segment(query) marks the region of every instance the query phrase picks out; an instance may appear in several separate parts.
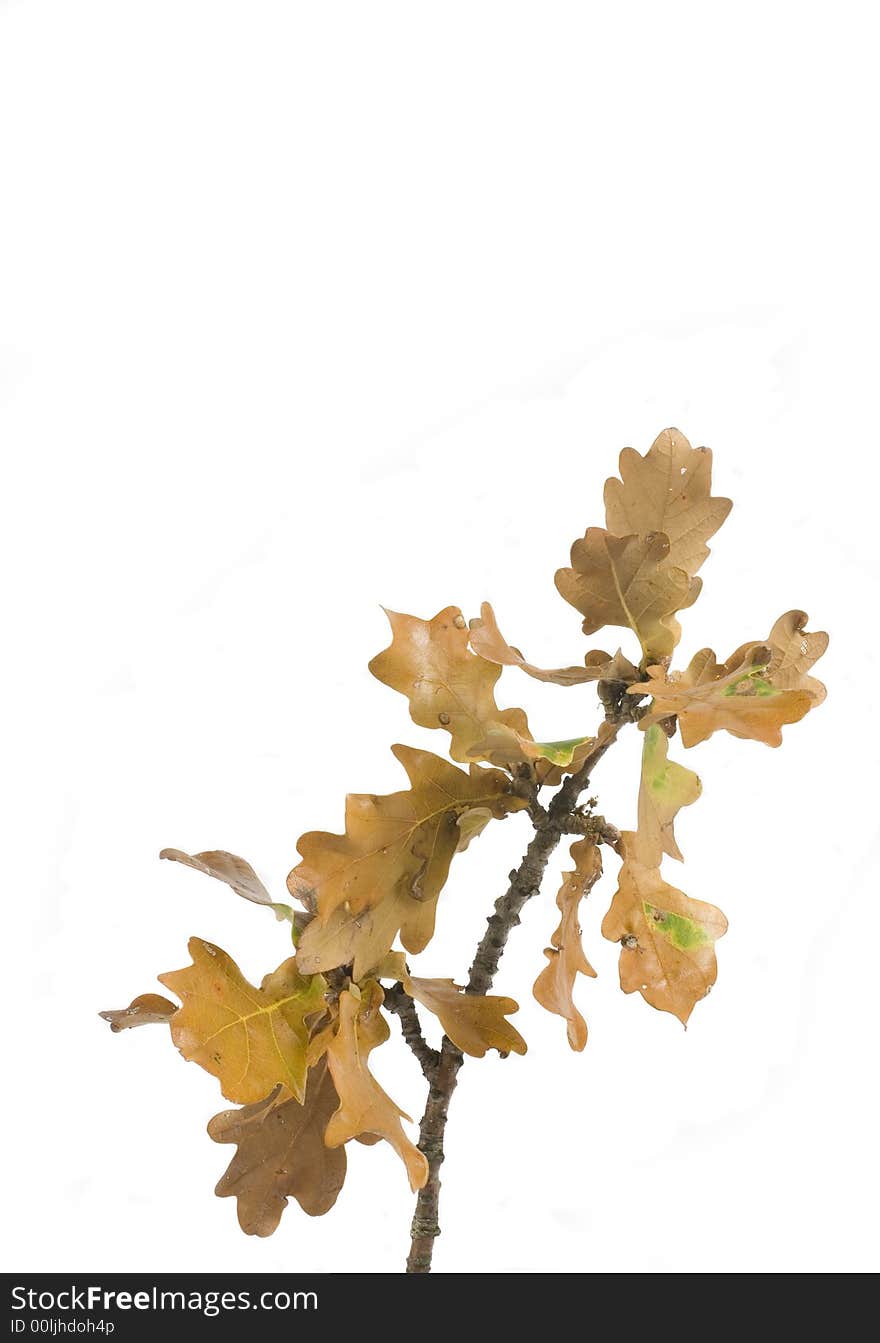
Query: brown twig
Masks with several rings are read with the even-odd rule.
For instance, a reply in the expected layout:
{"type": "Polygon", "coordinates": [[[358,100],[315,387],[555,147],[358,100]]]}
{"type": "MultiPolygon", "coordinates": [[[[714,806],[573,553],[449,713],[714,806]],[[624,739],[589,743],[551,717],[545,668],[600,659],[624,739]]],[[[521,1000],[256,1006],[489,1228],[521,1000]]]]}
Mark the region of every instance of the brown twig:
{"type": "Polygon", "coordinates": [[[405,1041],[419,1062],[426,1079],[432,1084],[440,1058],[440,1052],[430,1047],[424,1037],[415,1002],[399,982],[385,991],[384,1006],[399,1017],[403,1036],[405,1041]]]}
{"type": "MultiPolygon", "coordinates": [[[[630,718],[622,713],[604,724],[594,747],[576,772],[567,778],[552,799],[548,808],[532,812],[535,833],[518,868],[511,872],[507,891],[497,900],[471,966],[466,993],[483,995],[490,990],[511,930],[519,924],[521,909],[538,891],[550,857],[576,814],[578,799],[587,786],[592,771],[615,740],[622,724],[630,718]]],[[[444,1159],[444,1137],[449,1105],[464,1058],[460,1050],[444,1035],[420,1128],[419,1147],[429,1161],[429,1177],[418,1197],[411,1228],[411,1246],[407,1264],[407,1273],[429,1273],[431,1268],[434,1243],[439,1232],[440,1169],[444,1159]]],[[[618,835],[613,827],[607,827],[609,834],[618,835]]]]}

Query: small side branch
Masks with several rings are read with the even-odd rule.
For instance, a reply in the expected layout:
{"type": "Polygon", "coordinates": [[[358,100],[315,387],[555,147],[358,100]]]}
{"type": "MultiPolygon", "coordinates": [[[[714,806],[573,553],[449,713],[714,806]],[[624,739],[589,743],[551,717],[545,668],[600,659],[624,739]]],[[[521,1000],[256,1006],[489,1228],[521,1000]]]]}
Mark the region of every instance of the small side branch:
{"type": "Polygon", "coordinates": [[[405,1041],[416,1057],[428,1082],[432,1084],[440,1059],[440,1053],[428,1045],[424,1037],[420,1021],[414,1000],[398,982],[385,992],[384,1005],[399,1017],[403,1036],[405,1041]]]}

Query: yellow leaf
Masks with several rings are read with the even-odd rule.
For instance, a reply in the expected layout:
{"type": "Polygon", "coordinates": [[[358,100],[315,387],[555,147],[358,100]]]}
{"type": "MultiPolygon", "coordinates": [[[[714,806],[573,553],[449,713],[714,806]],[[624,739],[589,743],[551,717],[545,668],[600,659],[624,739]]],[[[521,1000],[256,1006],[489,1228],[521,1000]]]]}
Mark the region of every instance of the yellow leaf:
{"type": "Polygon", "coordinates": [[[303,978],[293,957],[264,978],[258,989],[248,982],[232,959],[218,947],[193,937],[188,944],[194,965],[158,976],[160,981],[181,999],[183,1005],[171,1019],[171,1033],[175,1044],[186,1059],[195,1062],[220,1080],[222,1094],[230,1100],[246,1104],[261,1101],[278,1084],[302,1101],[306,1078],[307,1019],[323,1010],[326,985],[322,977],[303,978]]]}
{"type": "Polygon", "coordinates": [[[421,901],[393,890],[373,908],[356,913],[340,905],[324,920],[316,916],[303,931],[297,949],[297,962],[303,974],[323,972],[342,966],[351,966],[352,979],[359,981],[375,970],[399,933],[404,946],[412,955],[422,951],[433,935],[436,916],[436,901],[421,901]]]}
{"type": "Polygon", "coordinates": [[[584,838],[571,845],[570,855],[575,867],[573,871],[564,873],[564,879],[556,898],[556,904],[560,911],[560,923],[551,938],[552,946],[544,950],[549,962],[536,979],[533,989],[534,998],[548,1011],[564,1018],[567,1023],[567,1036],[570,1047],[576,1051],[582,1051],[587,1043],[588,1034],[586,1022],[573,1002],[573,990],[577,974],[593,977],[597,974],[584,954],[579,923],[579,909],[581,900],[586,897],[603,872],[600,851],[592,839],[584,838]]]}
{"type": "Polygon", "coordinates": [[[236,1197],[239,1223],[244,1233],[264,1237],[275,1231],[290,1196],[296,1199],[308,1216],[322,1216],[335,1204],[346,1174],[345,1148],[328,1148],[323,1140],[328,1122],[338,1105],[338,1096],[324,1059],[308,1073],[306,1091],[302,1104],[278,1088],[262,1101],[214,1116],[208,1124],[208,1135],[217,1143],[235,1143],[238,1150],[214,1190],[219,1197],[236,1197]]]}
{"type": "Polygon", "coordinates": [[[500,631],[492,606],[485,601],[481,607],[481,617],[470,621],[470,645],[480,657],[502,666],[516,666],[536,680],[567,686],[601,680],[632,681],[638,679],[638,672],[619,650],[613,657],[599,650],[587,653],[583,666],[572,666],[550,670],[542,669],[527,661],[519,649],[507,643],[500,631]]]}
{"type": "Polygon", "coordinates": [[[619,971],[621,987],[625,993],[640,992],[647,1002],[659,1010],[673,1013],[686,1025],[695,1004],[707,994],[717,978],[714,942],[726,932],[727,920],[717,907],[688,898],[683,892],[667,884],[656,867],[646,866],[632,857],[635,836],[626,832],[622,838],[626,857],[620,872],[618,888],[601,927],[605,938],[621,944],[619,971]]]}
{"type": "MultiPolygon", "coordinates": [[[[472,766],[469,774],[429,752],[399,745],[391,749],[406,771],[412,787],[387,796],[350,794],[346,800],[346,833],[310,832],[302,836],[297,846],[303,860],[288,875],[288,890],[311,908],[314,903],[324,924],[340,906],[355,914],[373,908],[393,894],[433,904],[447,879],[450,862],[457,849],[485,824],[487,814],[500,818],[527,805],[523,799],[513,795],[510,779],[499,771],[472,766]],[[479,811],[479,827],[469,826],[463,835],[458,822],[473,810],[479,811]]],[[[311,924],[299,944],[307,939],[311,924]]]]}
{"type": "Polygon", "coordinates": [[[589,528],[584,537],[573,544],[571,552],[572,567],[557,570],[556,585],[562,597],[584,615],[583,628],[585,634],[592,634],[606,624],[631,628],[638,638],[646,658],[661,658],[670,656],[680,637],[680,627],[673,614],[691,605],[700,593],[701,581],[669,563],[669,540],[662,532],[618,537],[600,528],[589,528]]]}
{"type": "Polygon", "coordinates": [[[828,636],[825,632],[805,633],[806,613],[790,610],[775,623],[767,641],[743,644],[723,665],[718,663],[712,650],[706,648],[695,655],[685,672],[667,674],[662,667],[649,667],[647,680],[630,688],[633,693],[649,693],[654,697],[650,712],[640,721],[644,730],[669,715],[677,715],[684,746],[692,747],[722,729],[740,738],[758,740],[775,747],[782,743],[781,726],[798,721],[825,699],[825,685],[806,673],[828,646],[828,636]]]}
{"type": "Polygon", "coordinates": [[[517,1003],[510,998],[490,995],[467,994],[450,979],[424,979],[407,976],[402,982],[407,992],[416,1000],[437,1016],[446,1035],[464,1052],[475,1057],[483,1057],[490,1048],[497,1049],[503,1057],[512,1052],[525,1055],[527,1048],[526,1041],[506,1019],[507,1015],[519,1010],[517,1003]]]}
{"type": "Polygon", "coordinates": [[[609,531],[620,537],[635,534],[644,537],[652,533],[664,533],[669,541],[667,562],[693,577],[710,553],[706,542],[720,527],[730,512],[731,500],[711,496],[712,452],[706,448],[694,449],[680,431],[672,428],[663,431],[644,457],[632,448],[625,448],[620,455],[619,467],[621,479],[611,478],[605,484],[606,523],[609,531]]]}
{"type": "Polygon", "coordinates": [[[390,1030],[378,1011],[384,995],[377,984],[373,984],[363,999],[355,988],[342,991],[339,1000],[339,1013],[336,1032],[327,1043],[327,1059],[339,1099],[339,1107],[329,1121],[325,1135],[326,1144],[333,1148],[363,1133],[376,1134],[389,1142],[404,1162],[413,1192],[423,1187],[428,1177],[428,1161],[407,1137],[400,1122],[401,1118],[410,1119],[387,1095],[369,1071],[367,1062],[370,1051],[387,1038],[390,1030]]]}
{"type": "Polygon", "coordinates": [[[674,835],[674,821],[679,809],[695,802],[701,794],[701,782],[694,772],[668,759],[668,739],[663,729],[655,724],[648,728],[644,736],[638,806],[637,858],[647,866],[659,866],[663,853],[679,860],[683,859],[674,835]]]}

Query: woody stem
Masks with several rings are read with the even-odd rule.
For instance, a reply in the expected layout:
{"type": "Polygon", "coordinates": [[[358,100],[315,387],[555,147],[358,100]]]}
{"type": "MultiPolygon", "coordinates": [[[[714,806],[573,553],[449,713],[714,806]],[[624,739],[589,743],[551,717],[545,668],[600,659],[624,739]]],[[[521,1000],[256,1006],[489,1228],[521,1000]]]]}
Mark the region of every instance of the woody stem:
{"type": "MultiPolygon", "coordinates": [[[[538,891],[550,857],[563,835],[578,831],[574,812],[580,796],[589,784],[591,773],[614,741],[627,718],[621,714],[604,726],[594,746],[576,772],[566,778],[546,809],[532,809],[535,831],[518,868],[511,872],[507,890],[496,902],[471,966],[466,993],[482,995],[490,991],[511,930],[519,924],[521,909],[538,891]]],[[[437,1062],[429,1076],[429,1096],[420,1126],[419,1147],[429,1162],[428,1180],[419,1193],[411,1228],[411,1244],[406,1273],[429,1273],[431,1268],[434,1243],[439,1232],[440,1169],[444,1159],[444,1139],[450,1103],[464,1059],[461,1051],[444,1035],[437,1062]]]]}

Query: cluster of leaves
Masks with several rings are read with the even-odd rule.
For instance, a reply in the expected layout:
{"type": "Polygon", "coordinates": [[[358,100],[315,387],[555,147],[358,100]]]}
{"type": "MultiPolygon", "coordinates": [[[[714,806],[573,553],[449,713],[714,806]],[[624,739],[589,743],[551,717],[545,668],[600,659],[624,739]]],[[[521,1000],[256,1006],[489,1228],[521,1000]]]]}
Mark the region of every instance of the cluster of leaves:
{"type": "MultiPolygon", "coordinates": [[[[242,898],[270,908],[292,934],[293,952],[255,987],[222,949],[195,937],[189,943],[192,965],[159,977],[180,1003],[150,993],[105,1016],[114,1032],[144,1024],[167,1023],[178,1051],[217,1078],[223,1095],[237,1106],[210,1120],[210,1137],[237,1149],[216,1193],[237,1198],[240,1226],[250,1234],[272,1233],[290,1196],[313,1216],[334,1204],[346,1174],[346,1143],[387,1141],[401,1158],[414,1191],[427,1180],[428,1162],[401,1126],[406,1117],[372,1075],[369,1055],[389,1038],[382,983],[397,985],[436,1017],[445,1035],[468,1055],[525,1053],[526,1043],[508,1019],[518,1008],[512,999],[465,992],[451,980],[412,977],[406,956],[421,953],[434,934],[438,902],[453,858],[490,823],[534,805],[539,787],[557,783],[587,760],[598,739],[584,734],[560,741],[536,740],[522,708],[498,708],[494,689],[504,666],[565,688],[594,682],[610,716],[619,722],[623,703],[644,732],[636,827],[613,841],[624,862],[601,932],[620,947],[620,986],[685,1021],[717,977],[714,944],[728,926],[721,910],[684,894],[660,875],[663,858],[682,859],[673,831],[676,815],[701,795],[698,776],[668,756],[670,739],[678,732],[686,749],[721,731],[776,746],[783,726],[801,719],[825,694],[808,670],[827,646],[827,635],[805,633],[805,614],[791,610],[776,621],[766,639],[743,643],[723,664],[706,648],[680,672],[669,668],[681,631],[676,616],[698,597],[708,541],[728,516],[730,502],[711,495],[711,453],[667,429],[644,456],[627,448],[605,490],[606,528],[592,527],[571,548],[571,566],[557,571],[556,587],[582,617],[585,635],[608,625],[630,630],[640,646],[638,659],[591,649],[578,665],[542,670],[506,641],[488,603],[470,624],[450,605],[429,620],[388,611],[393,641],[369,664],[375,677],[406,696],[415,723],[448,733],[451,762],[422,749],[393,746],[409,786],[388,795],[352,794],[346,800],[344,833],[304,833],[287,886],[298,907],[274,901],[248,862],[225,852],[161,853],[225,883],[242,898]]],[[[581,944],[578,909],[603,872],[597,833],[576,841],[556,900],[560,918],[533,989],[539,1003],[565,1020],[570,1047],[583,1050],[588,1028],[573,999],[577,976],[595,975],[581,944]]]]}

